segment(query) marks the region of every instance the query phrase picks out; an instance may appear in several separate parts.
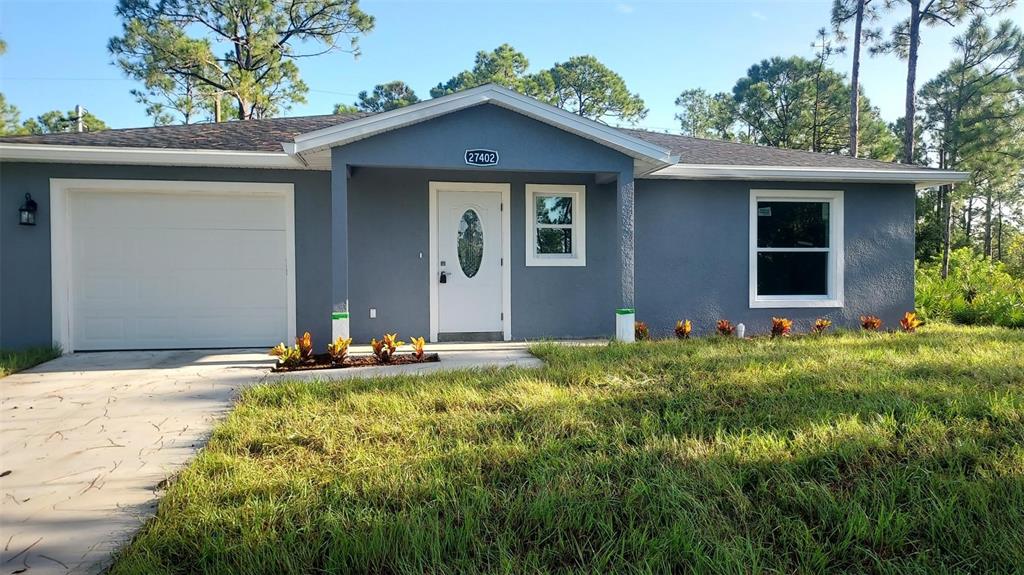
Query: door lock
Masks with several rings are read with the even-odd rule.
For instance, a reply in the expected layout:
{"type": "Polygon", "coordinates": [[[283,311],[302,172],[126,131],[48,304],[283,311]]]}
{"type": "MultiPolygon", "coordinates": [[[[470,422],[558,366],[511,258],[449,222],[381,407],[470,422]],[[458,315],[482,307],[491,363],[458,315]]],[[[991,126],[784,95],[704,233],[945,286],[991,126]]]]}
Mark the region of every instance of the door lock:
{"type": "Polygon", "coordinates": [[[444,271],[440,271],[440,283],[443,284],[447,283],[447,277],[448,273],[444,271]]]}

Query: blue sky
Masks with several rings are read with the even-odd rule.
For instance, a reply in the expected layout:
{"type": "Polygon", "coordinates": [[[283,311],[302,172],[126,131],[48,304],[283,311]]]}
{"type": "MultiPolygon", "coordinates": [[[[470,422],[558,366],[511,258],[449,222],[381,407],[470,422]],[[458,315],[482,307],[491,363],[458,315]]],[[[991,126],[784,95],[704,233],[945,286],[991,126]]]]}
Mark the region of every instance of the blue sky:
{"type": "MultiPolygon", "coordinates": [[[[831,0],[539,1],[423,1],[363,0],[362,7],[377,18],[376,29],[361,41],[363,55],[357,61],[343,52],[300,61],[303,77],[311,89],[306,103],[295,105],[286,115],[329,113],[336,102],[353,102],[356,92],[396,78],[409,82],[421,97],[428,97],[429,88],[470,66],[475,52],[508,42],[527,55],[534,71],[577,54],[593,54],[623,76],[630,88],[644,98],[651,112],[639,126],[659,130],[676,130],[674,99],[681,90],[700,86],[711,91],[728,90],[754,61],[774,55],[811,55],[815,31],[828,22],[831,0]]],[[[152,123],[128,92],[136,84],[123,78],[106,53],[107,40],[120,31],[113,10],[116,0],[1,0],[0,5],[0,35],[8,44],[8,53],[0,59],[0,91],[28,117],[53,109],[69,109],[79,102],[113,127],[143,126],[152,123]]],[[[866,92],[888,121],[902,115],[905,63],[892,56],[865,59],[862,74],[866,92]]],[[[953,29],[926,28],[918,78],[929,79],[949,62],[953,29]]],[[[833,66],[848,72],[849,56],[838,56],[833,66]]],[[[1024,6],[1004,16],[1024,23],[1024,6]]],[[[897,19],[895,12],[884,20],[887,28],[897,19]]]]}

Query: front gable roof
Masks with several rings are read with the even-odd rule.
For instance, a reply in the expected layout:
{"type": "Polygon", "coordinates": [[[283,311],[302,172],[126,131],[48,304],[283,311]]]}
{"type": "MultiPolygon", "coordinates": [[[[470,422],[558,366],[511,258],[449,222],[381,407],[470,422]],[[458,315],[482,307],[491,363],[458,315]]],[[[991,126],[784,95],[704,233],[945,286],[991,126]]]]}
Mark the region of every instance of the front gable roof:
{"type": "Polygon", "coordinates": [[[613,149],[634,159],[635,175],[644,175],[675,163],[679,160],[669,149],[613,127],[586,118],[494,84],[481,86],[385,112],[364,117],[296,136],[293,142],[283,144],[284,150],[311,165],[319,165],[329,161],[329,149],[473,107],[487,104],[496,105],[613,149]]]}

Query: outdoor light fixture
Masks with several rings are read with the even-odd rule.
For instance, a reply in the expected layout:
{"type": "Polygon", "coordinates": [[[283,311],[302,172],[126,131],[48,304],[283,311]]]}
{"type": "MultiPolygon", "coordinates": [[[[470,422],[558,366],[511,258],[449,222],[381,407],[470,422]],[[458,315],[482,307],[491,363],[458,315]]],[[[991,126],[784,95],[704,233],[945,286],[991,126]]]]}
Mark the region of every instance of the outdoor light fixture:
{"type": "Polygon", "coordinates": [[[32,199],[31,194],[27,193],[25,195],[25,201],[19,209],[19,224],[34,226],[36,223],[36,215],[38,204],[32,199]]]}

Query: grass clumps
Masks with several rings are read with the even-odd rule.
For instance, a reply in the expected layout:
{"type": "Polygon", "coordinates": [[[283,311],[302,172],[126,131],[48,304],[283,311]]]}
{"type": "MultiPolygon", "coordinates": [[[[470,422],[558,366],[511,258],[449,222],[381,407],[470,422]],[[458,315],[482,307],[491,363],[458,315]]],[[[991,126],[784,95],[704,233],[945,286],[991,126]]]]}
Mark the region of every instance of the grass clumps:
{"type": "Polygon", "coordinates": [[[710,338],[590,347],[541,344],[533,350],[548,363],[540,370],[510,369],[369,380],[298,382],[257,386],[244,392],[234,412],[215,431],[207,447],[170,487],[155,517],[118,557],[111,573],[612,573],[873,572],[1014,571],[1024,562],[1024,331],[930,324],[916,334],[851,332],[785,339],[710,338]]]}
{"type": "Polygon", "coordinates": [[[2,377],[24,370],[53,359],[60,356],[61,352],[59,348],[52,346],[40,346],[17,350],[0,350],[0,377],[2,377]]]}

